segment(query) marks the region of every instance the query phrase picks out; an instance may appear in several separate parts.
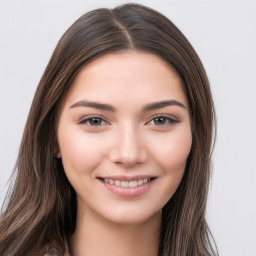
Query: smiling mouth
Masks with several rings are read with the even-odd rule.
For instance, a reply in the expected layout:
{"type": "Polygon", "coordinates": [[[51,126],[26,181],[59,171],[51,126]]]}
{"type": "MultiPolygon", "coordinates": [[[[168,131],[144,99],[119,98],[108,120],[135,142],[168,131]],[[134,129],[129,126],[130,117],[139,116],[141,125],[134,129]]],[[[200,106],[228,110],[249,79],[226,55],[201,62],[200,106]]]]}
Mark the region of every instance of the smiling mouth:
{"type": "Polygon", "coordinates": [[[129,180],[131,181],[123,180],[117,180],[105,178],[97,178],[100,180],[108,184],[117,186],[127,188],[133,188],[141,186],[152,181],[156,179],[156,177],[151,177],[153,178],[149,178],[134,180],[129,180]]]}

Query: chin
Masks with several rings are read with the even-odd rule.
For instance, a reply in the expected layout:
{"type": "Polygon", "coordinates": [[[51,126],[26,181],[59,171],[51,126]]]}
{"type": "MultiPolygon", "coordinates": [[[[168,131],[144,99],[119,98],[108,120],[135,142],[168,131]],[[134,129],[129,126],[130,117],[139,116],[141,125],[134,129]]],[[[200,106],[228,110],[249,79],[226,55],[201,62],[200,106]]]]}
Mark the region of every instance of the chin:
{"type": "Polygon", "coordinates": [[[161,220],[162,213],[162,209],[159,210],[155,212],[132,210],[130,211],[119,211],[116,209],[115,213],[107,216],[105,216],[105,219],[114,224],[125,225],[136,225],[146,223],[149,221],[151,221],[154,219],[159,219],[161,220]]]}

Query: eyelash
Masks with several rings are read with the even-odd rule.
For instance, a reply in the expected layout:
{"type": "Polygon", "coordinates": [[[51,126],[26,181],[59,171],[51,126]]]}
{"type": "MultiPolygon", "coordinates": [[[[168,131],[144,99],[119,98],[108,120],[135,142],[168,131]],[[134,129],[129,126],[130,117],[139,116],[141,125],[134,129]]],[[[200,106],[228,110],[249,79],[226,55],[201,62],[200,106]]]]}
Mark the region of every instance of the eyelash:
{"type": "MultiPolygon", "coordinates": [[[[179,123],[179,121],[175,119],[165,115],[159,115],[155,116],[148,122],[145,124],[154,125],[161,127],[172,125],[178,123],[179,123]],[[164,122],[166,123],[158,125],[156,124],[149,124],[152,122],[156,121],[157,118],[162,118],[166,121],[164,122]]],[[[89,116],[79,122],[79,124],[83,124],[86,125],[93,127],[99,127],[103,125],[109,125],[109,122],[105,121],[104,118],[103,118],[99,116],[89,116]],[[93,120],[93,119],[97,119],[98,120],[100,124],[98,124],[94,125],[89,122],[93,120]],[[104,124],[101,123],[104,122],[104,124]]]]}
{"type": "Polygon", "coordinates": [[[81,120],[79,123],[79,124],[83,124],[93,127],[97,127],[101,126],[102,121],[103,122],[107,124],[109,124],[109,122],[105,121],[102,117],[98,116],[90,116],[86,117],[87,118],[81,120]],[[89,122],[93,120],[94,119],[96,119],[100,120],[100,124],[98,125],[93,125],[89,123],[89,122]]]}
{"type": "Polygon", "coordinates": [[[162,115],[158,115],[154,117],[148,122],[147,123],[147,124],[159,126],[159,127],[162,126],[167,126],[172,125],[176,123],[179,123],[179,121],[175,119],[170,117],[171,116],[162,115]],[[166,122],[164,124],[160,125],[154,124],[150,124],[150,123],[155,121],[158,118],[163,118],[166,122]]]}

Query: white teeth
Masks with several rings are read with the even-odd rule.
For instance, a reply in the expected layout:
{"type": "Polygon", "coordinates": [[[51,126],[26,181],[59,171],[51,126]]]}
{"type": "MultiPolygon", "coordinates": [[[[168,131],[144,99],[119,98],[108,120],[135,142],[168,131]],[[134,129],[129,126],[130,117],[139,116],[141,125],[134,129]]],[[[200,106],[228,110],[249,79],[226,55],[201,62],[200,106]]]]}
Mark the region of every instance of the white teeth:
{"type": "Polygon", "coordinates": [[[142,185],[144,183],[143,180],[138,180],[138,186],[142,185]]]}
{"type": "Polygon", "coordinates": [[[121,187],[128,187],[129,183],[128,181],[121,181],[121,187]]]}
{"type": "Polygon", "coordinates": [[[138,183],[136,180],[134,181],[129,181],[129,187],[137,187],[138,183]]]}
{"type": "Polygon", "coordinates": [[[114,184],[118,186],[122,185],[120,184],[122,183],[118,180],[115,180],[114,184]]]}
{"type": "Polygon", "coordinates": [[[128,187],[134,188],[135,187],[140,186],[150,181],[152,179],[148,178],[150,179],[142,179],[138,180],[126,181],[114,180],[105,178],[104,181],[105,183],[109,183],[109,184],[123,187],[127,188],[128,187]]]}

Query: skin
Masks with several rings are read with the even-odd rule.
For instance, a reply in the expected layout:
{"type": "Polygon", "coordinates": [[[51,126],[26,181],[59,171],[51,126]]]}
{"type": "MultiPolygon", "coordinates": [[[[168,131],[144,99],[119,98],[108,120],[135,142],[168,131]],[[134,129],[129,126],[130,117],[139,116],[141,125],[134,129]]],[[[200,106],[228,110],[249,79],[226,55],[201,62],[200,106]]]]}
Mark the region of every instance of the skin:
{"type": "Polygon", "coordinates": [[[62,105],[60,112],[57,132],[59,149],[56,155],[62,159],[66,175],[77,194],[77,225],[71,241],[73,254],[77,256],[94,255],[113,255],[132,256],[137,255],[146,256],[157,255],[161,220],[161,210],[175,192],[183,176],[187,158],[191,148],[192,138],[188,104],[183,90],[182,81],[177,73],[173,68],[158,57],[152,54],[133,51],[121,52],[123,53],[108,54],[95,60],[82,68],[75,79],[69,92],[62,105]],[[156,178],[145,192],[138,196],[120,196],[109,190],[98,177],[117,176],[132,177],[138,175],[146,175],[156,178]],[[81,101],[96,102],[113,106],[116,111],[110,111],[82,105],[81,101]],[[174,100],[179,103],[145,111],[145,106],[152,103],[165,101],[174,100]]]}

